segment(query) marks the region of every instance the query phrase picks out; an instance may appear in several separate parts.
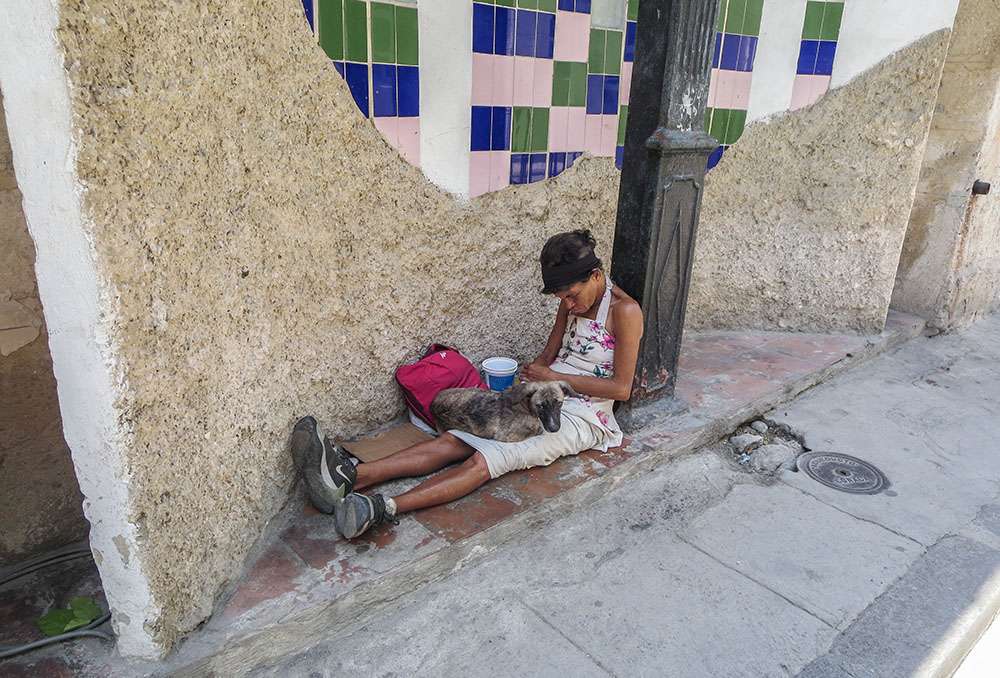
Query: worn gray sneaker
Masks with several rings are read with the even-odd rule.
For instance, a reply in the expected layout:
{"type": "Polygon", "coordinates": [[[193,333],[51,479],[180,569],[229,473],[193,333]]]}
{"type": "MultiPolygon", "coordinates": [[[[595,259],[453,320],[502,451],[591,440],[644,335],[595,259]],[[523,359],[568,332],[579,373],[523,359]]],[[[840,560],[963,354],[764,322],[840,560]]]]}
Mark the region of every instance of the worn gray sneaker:
{"type": "Polygon", "coordinates": [[[386,521],[398,525],[398,521],[395,517],[393,508],[389,507],[385,498],[380,494],[371,495],[355,494],[350,494],[336,503],[334,511],[334,521],[337,531],[348,540],[356,537],[386,521]]]}
{"type": "Polygon", "coordinates": [[[304,480],[310,500],[316,509],[325,513],[333,513],[335,502],[352,493],[357,471],[345,451],[331,442],[329,438],[324,436],[315,419],[309,415],[299,420],[294,426],[291,443],[291,450],[297,471],[304,480]]]}

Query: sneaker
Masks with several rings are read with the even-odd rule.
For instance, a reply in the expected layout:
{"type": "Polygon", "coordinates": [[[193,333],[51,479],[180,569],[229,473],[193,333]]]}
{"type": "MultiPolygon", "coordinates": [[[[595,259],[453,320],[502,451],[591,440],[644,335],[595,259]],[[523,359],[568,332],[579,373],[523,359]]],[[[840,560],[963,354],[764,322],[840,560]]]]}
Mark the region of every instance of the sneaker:
{"type": "Polygon", "coordinates": [[[298,473],[304,480],[310,500],[317,510],[326,513],[333,513],[335,502],[352,493],[357,471],[345,451],[331,442],[329,438],[324,436],[315,419],[309,415],[299,420],[294,426],[291,443],[291,451],[298,473]]]}
{"type": "Polygon", "coordinates": [[[369,529],[377,526],[386,520],[397,526],[399,521],[395,517],[393,504],[390,508],[382,495],[377,493],[372,495],[350,494],[336,503],[334,514],[334,520],[337,531],[348,540],[360,535],[369,529]]]}

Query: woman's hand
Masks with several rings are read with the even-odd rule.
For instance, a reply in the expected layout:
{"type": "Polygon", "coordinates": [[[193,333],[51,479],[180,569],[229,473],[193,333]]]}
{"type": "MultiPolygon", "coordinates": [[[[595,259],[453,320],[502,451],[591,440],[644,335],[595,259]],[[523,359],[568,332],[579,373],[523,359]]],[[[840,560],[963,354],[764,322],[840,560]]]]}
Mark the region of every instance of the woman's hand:
{"type": "Polygon", "coordinates": [[[551,381],[555,381],[564,377],[548,367],[534,363],[527,364],[522,368],[520,377],[522,382],[551,381]]]}

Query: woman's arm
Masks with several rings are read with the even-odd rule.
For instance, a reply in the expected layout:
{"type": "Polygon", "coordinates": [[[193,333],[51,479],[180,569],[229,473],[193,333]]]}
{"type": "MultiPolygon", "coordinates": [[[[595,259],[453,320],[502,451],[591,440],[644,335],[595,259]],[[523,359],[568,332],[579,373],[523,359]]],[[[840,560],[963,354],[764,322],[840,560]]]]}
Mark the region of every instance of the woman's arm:
{"type": "MultiPolygon", "coordinates": [[[[634,378],[639,345],[643,332],[643,320],[640,306],[634,301],[630,299],[614,308],[615,345],[614,364],[614,377],[609,379],[592,376],[565,374],[551,370],[548,366],[551,361],[542,365],[532,364],[524,367],[521,376],[523,381],[561,380],[570,384],[576,391],[593,397],[626,400],[630,397],[634,378]]],[[[563,330],[565,327],[565,319],[563,319],[563,330]]]]}

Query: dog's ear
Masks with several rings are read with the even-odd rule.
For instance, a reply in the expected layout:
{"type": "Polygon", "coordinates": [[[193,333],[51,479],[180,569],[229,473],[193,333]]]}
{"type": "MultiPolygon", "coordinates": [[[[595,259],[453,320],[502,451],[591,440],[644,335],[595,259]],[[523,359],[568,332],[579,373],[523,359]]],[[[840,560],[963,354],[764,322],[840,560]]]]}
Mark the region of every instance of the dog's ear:
{"type": "Polygon", "coordinates": [[[559,384],[564,396],[578,398],[583,397],[579,393],[574,390],[568,383],[564,381],[560,381],[559,384]]]}

